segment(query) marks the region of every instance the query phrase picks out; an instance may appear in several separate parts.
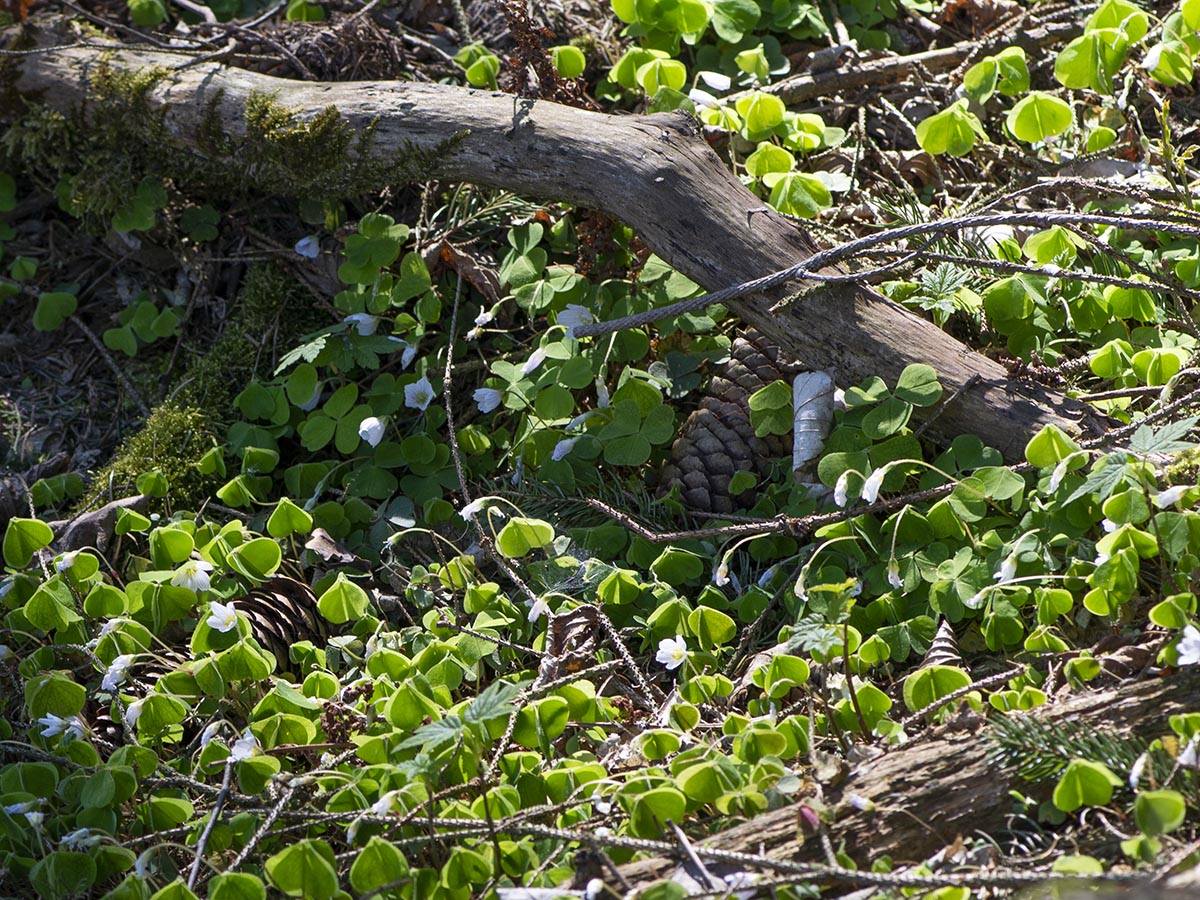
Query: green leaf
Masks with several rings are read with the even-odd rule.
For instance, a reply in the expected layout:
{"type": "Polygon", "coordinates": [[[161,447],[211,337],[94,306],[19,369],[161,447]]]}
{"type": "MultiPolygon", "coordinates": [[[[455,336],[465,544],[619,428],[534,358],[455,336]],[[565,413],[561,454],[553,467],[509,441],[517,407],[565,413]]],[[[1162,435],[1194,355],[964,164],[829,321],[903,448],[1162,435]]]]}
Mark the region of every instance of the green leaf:
{"type": "Polygon", "coordinates": [[[752,0],[714,0],[712,14],[712,27],[721,40],[735,44],[741,41],[744,36],[754,30],[762,13],[760,5],[752,0]]]}
{"type": "Polygon", "coordinates": [[[769,142],[762,142],[755,151],[745,161],[747,172],[757,178],[772,172],[785,173],[795,169],[795,159],[788,151],[769,142]]]}
{"type": "Polygon", "coordinates": [[[1164,41],[1151,48],[1142,62],[1142,67],[1149,72],[1154,80],[1166,86],[1171,87],[1190,83],[1194,76],[1194,56],[1190,48],[1182,41],[1164,41]]]}
{"type": "Polygon", "coordinates": [[[312,530],[313,524],[312,516],[306,511],[293,503],[288,497],[282,497],[267,522],[267,531],[272,537],[282,538],[298,532],[306,535],[312,530]]]}
{"type": "Polygon", "coordinates": [[[496,538],[497,548],[501,554],[510,559],[524,556],[532,550],[547,547],[553,542],[555,535],[554,527],[542,520],[520,517],[515,517],[506,523],[496,538]]]}
{"type": "Polygon", "coordinates": [[[1186,802],[1180,793],[1170,790],[1141,791],[1134,801],[1134,816],[1139,829],[1145,836],[1154,837],[1174,831],[1184,822],[1187,810],[1186,802]]]}
{"type": "Polygon", "coordinates": [[[934,405],[941,398],[942,389],[939,383],[936,370],[926,364],[909,364],[902,372],[893,392],[894,396],[920,407],[928,407],[934,405]]]}
{"type": "Polygon", "coordinates": [[[284,849],[267,860],[265,866],[267,877],[272,885],[289,896],[302,897],[308,900],[332,900],[338,892],[338,881],[333,850],[326,842],[312,839],[305,839],[284,849]]]}
{"type": "Polygon", "coordinates": [[[792,399],[792,389],[785,381],[777,380],[753,393],[748,400],[751,423],[754,427],[756,436],[761,437],[770,434],[790,434],[793,424],[792,399]]]}
{"type": "Polygon", "coordinates": [[[318,601],[318,609],[325,618],[336,625],[361,618],[369,609],[369,598],[365,590],[346,578],[344,574],[339,573],[331,586],[323,592],[318,601]]]}
{"type": "Polygon", "coordinates": [[[87,853],[58,850],[49,854],[37,862],[29,871],[29,883],[36,889],[38,897],[64,897],[87,893],[97,878],[96,862],[87,853]]]}
{"type": "Polygon", "coordinates": [[[968,686],[971,682],[970,675],[959,667],[945,665],[933,665],[921,668],[906,677],[903,686],[903,698],[906,706],[912,713],[924,709],[939,699],[968,686]]]}
{"type": "Polygon", "coordinates": [[[1085,31],[1090,32],[1106,29],[1118,29],[1124,33],[1130,43],[1136,43],[1145,36],[1149,28],[1149,18],[1144,10],[1129,0],[1104,0],[1092,15],[1086,20],[1085,31]]]}
{"type": "Polygon", "coordinates": [[[765,139],[784,121],[786,109],[782,100],[775,96],[757,90],[739,98],[735,105],[744,122],[744,135],[748,140],[757,141],[765,139]]]}
{"type": "Polygon", "coordinates": [[[1046,92],[1034,91],[1022,98],[1009,113],[1006,120],[1007,127],[1018,139],[1030,143],[1045,140],[1063,133],[1070,127],[1072,119],[1071,107],[1064,101],[1046,92]]]}
{"type": "Polygon", "coordinates": [[[572,46],[557,46],[550,49],[552,62],[560,77],[567,79],[577,78],[582,75],[586,67],[586,58],[584,54],[579,48],[572,46]]]}
{"type": "Polygon", "coordinates": [[[1051,424],[1043,427],[1026,445],[1025,456],[1028,462],[1035,467],[1040,468],[1055,466],[1065,458],[1079,451],[1079,445],[1058,426],[1051,424]]]}
{"type": "Polygon", "coordinates": [[[377,835],[371,837],[366,846],[358,850],[349,873],[350,883],[354,890],[360,894],[371,892],[403,878],[409,871],[408,863],[402,852],[395,845],[377,835]]]}
{"type": "Polygon", "coordinates": [[[684,64],[672,59],[654,59],[639,67],[636,74],[637,82],[648,95],[654,95],[662,86],[677,90],[681,89],[686,81],[687,71],[684,64]]]}
{"type": "Polygon", "coordinates": [[[1072,812],[1084,806],[1104,806],[1110,802],[1115,788],[1121,785],[1121,781],[1105,764],[1074,758],[1068,765],[1055,788],[1052,797],[1054,805],[1064,812],[1072,812]]]}
{"type": "MultiPolygon", "coordinates": [[[[1066,87],[1074,89],[1089,88],[1101,94],[1112,94],[1112,80],[1125,60],[1129,39],[1123,31],[1116,29],[1102,29],[1087,32],[1069,43],[1060,51],[1056,60],[1054,72],[1057,80],[1066,87]]],[[[1022,137],[1013,125],[1013,113],[1009,115],[1009,129],[1022,140],[1042,140],[1022,137]]],[[[1066,130],[1065,125],[1053,134],[1066,130]]],[[[1030,97],[1040,93],[1035,91],[1030,97]]]]}
{"type": "Polygon", "coordinates": [[[898,432],[906,426],[911,416],[913,408],[912,404],[892,395],[866,414],[862,421],[863,432],[873,441],[880,441],[898,432]]]}
{"type": "Polygon", "coordinates": [[[1191,416],[1170,423],[1157,430],[1147,425],[1140,426],[1130,439],[1130,450],[1136,453],[1146,455],[1158,453],[1168,454],[1181,452],[1196,447],[1196,443],[1183,440],[1193,429],[1200,420],[1200,416],[1191,416]]]}
{"type": "Polygon", "coordinates": [[[658,579],[667,584],[678,586],[702,576],[706,568],[704,561],[697,555],[689,551],[669,546],[649,567],[649,571],[658,579]]]}
{"type": "Polygon", "coordinates": [[[215,875],[207,883],[207,900],[266,900],[266,887],[258,876],[248,873],[226,872],[215,875]]]}
{"type": "Polygon", "coordinates": [[[935,155],[945,153],[957,157],[964,156],[973,148],[976,137],[986,138],[986,133],[977,116],[969,111],[967,98],[962,98],[943,111],[926,118],[917,126],[916,135],[918,143],[925,152],[935,155]]]}
{"type": "Polygon", "coordinates": [[[817,176],[806,173],[792,172],[788,173],[769,173],[763,177],[763,183],[772,189],[768,202],[780,212],[802,218],[814,218],[824,209],[832,205],[832,196],[827,185],[817,176]]]}
{"type": "Polygon", "coordinates": [[[226,562],[232,569],[255,582],[265,582],[278,568],[282,559],[282,552],[278,543],[269,537],[258,537],[237,546],[228,554],[226,562]]]}
{"type": "Polygon", "coordinates": [[[721,611],[709,607],[701,606],[691,612],[687,619],[687,630],[696,636],[705,651],[709,651],[730,641],[737,634],[737,626],[733,619],[721,611]]]}
{"type": "Polygon", "coordinates": [[[13,517],[8,522],[3,542],[3,553],[6,564],[16,569],[21,569],[28,565],[36,552],[48,546],[53,541],[53,532],[47,524],[37,519],[13,517]]]}
{"type": "Polygon", "coordinates": [[[74,294],[65,292],[40,293],[33,317],[33,325],[36,330],[44,332],[54,331],[60,328],[68,317],[76,311],[78,302],[74,294]]]}

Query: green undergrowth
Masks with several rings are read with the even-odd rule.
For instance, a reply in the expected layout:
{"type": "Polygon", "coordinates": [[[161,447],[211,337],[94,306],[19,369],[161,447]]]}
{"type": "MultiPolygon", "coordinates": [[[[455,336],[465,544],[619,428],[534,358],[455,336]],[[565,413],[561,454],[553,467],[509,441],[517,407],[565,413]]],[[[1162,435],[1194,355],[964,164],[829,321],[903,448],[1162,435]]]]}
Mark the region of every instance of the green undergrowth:
{"type": "MultiPolygon", "coordinates": [[[[1050,426],[1030,436],[1017,463],[971,434],[937,446],[921,424],[953,398],[929,364],[846,386],[840,399],[800,398],[782,378],[752,391],[745,406],[757,437],[821,437],[798,471],[789,458],[731,473],[730,493],[753,498],[739,520],[699,516],[656,480],[685,422],[728,361],[739,324],[720,303],[600,337],[579,337],[581,327],[696,298],[702,289],[617,229],[569,207],[514,214],[517,205],[476,194],[495,260],[493,282],[470,247],[446,248],[432,271],[409,226],[385,206],[343,225],[337,202],[305,218],[318,232],[296,254],[337,253],[336,322],[292,317],[300,292],[277,269],[255,268],[225,334],[132,441],[109,482],[162,497],[154,516],[120,512],[114,550],[55,553],[47,524],[60,512],[53,490],[35,491],[38,518],[14,518],[3,538],[3,675],[23,689],[5,693],[0,732],[18,760],[0,773],[0,849],[5,867],[44,896],[178,897],[361,896],[463,900],[513,886],[553,888],[575,875],[567,850],[600,848],[613,862],[677,847],[668,822],[706,836],[791,803],[804,823],[834,831],[851,817],[910,814],[848,790],[830,770],[870,748],[898,753],[933,726],[984,718],[994,774],[1012,788],[1010,811],[1076,851],[1054,857],[1055,874],[1158,873],[1195,853],[1200,795],[1200,713],[1189,708],[1138,734],[1054,726],[1027,716],[1060,696],[1146,671],[1187,679],[1200,660],[1195,581],[1200,570],[1200,488],[1195,477],[1197,402],[1189,385],[1199,334],[1191,315],[1200,262],[1190,206],[1097,189],[1068,214],[995,223],[989,234],[899,237],[884,293],[1114,418],[1103,443],[1050,426]],[[1117,636],[1145,654],[1135,667],[1097,643],[1117,636]]],[[[816,217],[849,182],[811,167],[848,135],[813,112],[787,109],[767,90],[788,68],[781,41],[822,38],[829,24],[816,6],[738,0],[630,3],[613,4],[631,42],[598,93],[631,108],[690,108],[730,132],[731,162],[747,185],[784,211],[816,217]],[[731,101],[683,94],[702,82],[731,101]]],[[[177,227],[201,244],[222,233],[222,211],[162,214],[176,186],[130,171],[131,209],[106,212],[130,234],[177,227]]],[[[1119,0],[1106,0],[1084,28],[1094,48],[1176,39],[1188,53],[1189,2],[1170,31],[1119,0]]],[[[266,99],[255,121],[290,166],[300,157],[333,165],[309,139],[353,152],[331,114],[304,125],[266,99]]],[[[75,309],[29,260],[8,259],[8,302],[51,331],[75,309]]],[[[940,900],[965,900],[968,889],[920,862],[834,847],[841,881],[911,865],[940,900]]],[[[999,53],[967,78],[977,104],[1026,90],[1014,53],[999,53]]],[[[865,46],[892,40],[897,8],[842,1],[836,11],[865,46]]],[[[1049,162],[1092,141],[1093,127],[1027,141],[1017,120],[1013,136],[1049,162]]],[[[1071,86],[1083,121],[1115,111],[1106,81],[1071,86]]],[[[479,47],[463,52],[466,77],[495,78],[500,66],[479,47]]],[[[141,341],[159,334],[156,307],[120,325],[141,341]]],[[[813,898],[823,878],[798,874],[777,896],[813,898]]],[[[1172,160],[1169,130],[1141,147],[1152,158],[1172,160]]],[[[27,182],[0,179],[0,210],[11,207],[27,182]]],[[[1020,845],[991,834],[1016,867],[1020,845]]],[[[639,896],[659,900],[680,894],[659,884],[639,896]]],[[[579,57],[558,51],[554,61],[574,73],[579,57]]]]}

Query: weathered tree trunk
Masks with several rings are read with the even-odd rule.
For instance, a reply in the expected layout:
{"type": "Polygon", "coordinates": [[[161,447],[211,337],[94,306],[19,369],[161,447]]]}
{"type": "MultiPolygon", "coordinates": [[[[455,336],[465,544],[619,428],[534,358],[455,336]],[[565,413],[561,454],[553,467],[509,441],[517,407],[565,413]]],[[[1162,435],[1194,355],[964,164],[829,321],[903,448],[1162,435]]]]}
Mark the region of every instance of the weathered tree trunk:
{"type": "MultiPolygon", "coordinates": [[[[61,49],[7,58],[4,89],[62,111],[87,110],[99,76],[163,67],[144,94],[146,114],[159,117],[169,141],[212,155],[216,130],[235,140],[262,136],[247,133],[247,108],[267,96],[292,113],[297,129],[332,107],[348,130],[372,137],[361,146],[368,159],[347,159],[347,170],[419,157],[424,175],[494,186],[533,197],[558,199],[604,211],[632,226],[645,242],[673,266],[708,289],[719,289],[785,268],[812,254],[814,247],[803,230],[746,190],[710,150],[687,115],[611,116],[494,92],[423,83],[319,83],[290,81],[144,49],[73,46],[65,32],[34,31],[35,43],[61,49]]],[[[1011,381],[1003,368],[865,286],[821,287],[778,313],[770,310],[777,300],[806,286],[797,282],[784,291],[732,301],[731,309],[809,367],[831,370],[840,384],[849,385],[876,374],[893,383],[906,364],[924,362],[934,366],[952,400],[937,416],[930,433],[941,438],[973,432],[1012,459],[1018,459],[1028,436],[1049,422],[1071,430],[1102,428],[1101,421],[1082,406],[1049,391],[1011,381]]]]}
{"type": "MultiPolygon", "coordinates": [[[[825,802],[839,813],[829,830],[834,847],[845,843],[846,851],[863,866],[871,859],[889,855],[899,864],[922,861],[962,836],[1003,832],[1015,806],[1009,791],[1035,792],[1030,784],[987,761],[992,744],[987,726],[977,731],[949,731],[946,727],[858,766],[838,788],[826,789],[825,802]],[[844,799],[852,793],[871,800],[877,808],[871,813],[859,812],[844,799]]],[[[1100,730],[1115,738],[1135,737],[1147,742],[1169,732],[1169,716],[1195,710],[1200,683],[1200,671],[1190,668],[1166,678],[1144,680],[1108,690],[1083,693],[1036,712],[1035,719],[1067,727],[1083,736],[1100,730]]],[[[764,814],[697,844],[795,862],[825,862],[820,841],[814,836],[804,837],[796,805],[764,814]]],[[[669,875],[677,863],[658,857],[622,866],[622,873],[634,887],[669,875]]]]}

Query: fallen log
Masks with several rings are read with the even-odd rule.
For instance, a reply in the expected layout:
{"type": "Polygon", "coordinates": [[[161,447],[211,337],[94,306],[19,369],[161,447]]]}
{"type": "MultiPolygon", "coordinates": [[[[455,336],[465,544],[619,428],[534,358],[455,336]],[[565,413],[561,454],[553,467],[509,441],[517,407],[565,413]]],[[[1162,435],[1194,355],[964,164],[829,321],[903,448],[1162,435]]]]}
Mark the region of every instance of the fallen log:
{"type": "MultiPolygon", "coordinates": [[[[0,76],[0,113],[12,124],[38,104],[69,116],[120,118],[139,139],[190,151],[206,162],[241,166],[244,178],[270,190],[296,195],[374,180],[373,186],[435,177],[501,188],[532,197],[561,200],[603,211],[628,224],[667,262],[709,290],[749,281],[812,256],[814,245],[801,227],[768,207],[738,182],[702,139],[693,119],[682,113],[641,116],[607,115],[501,93],[425,83],[316,83],[273,78],[178,53],[82,39],[67,21],[50,26],[29,24],[5,33],[6,47],[26,51],[7,58],[0,76]],[[295,179],[267,178],[247,148],[271,154],[273,165],[296,165],[295,179]],[[317,175],[304,173],[302,152],[310,154],[317,175]],[[124,90],[124,108],[114,108],[114,91],[124,90]]],[[[940,441],[971,432],[1017,461],[1029,436],[1050,422],[1073,432],[1100,433],[1104,421],[1083,405],[1041,387],[1012,380],[1001,365],[973,351],[928,322],[860,284],[822,285],[800,282],[730,302],[733,312],[810,368],[828,370],[845,387],[875,374],[893,383],[908,363],[932,364],[951,400],[938,409],[927,434],[940,441]],[[775,311],[776,302],[803,290],[803,300],[775,311]]]]}
{"type": "MultiPolygon", "coordinates": [[[[996,836],[1008,827],[1014,814],[1013,789],[1027,794],[1047,791],[1048,782],[1036,788],[1006,767],[994,764],[994,727],[985,725],[975,730],[954,730],[945,726],[856,767],[839,786],[825,789],[824,803],[838,816],[827,828],[834,847],[842,846],[861,868],[868,868],[871,860],[890,855],[897,864],[919,863],[960,838],[982,835],[996,836]],[[871,801],[874,811],[862,811],[847,799],[852,795],[871,801]]],[[[1110,689],[1080,693],[1029,715],[1036,722],[1068,727],[1073,734],[1093,735],[1099,732],[1115,739],[1137,738],[1143,744],[1170,732],[1168,721],[1171,715],[1195,711],[1200,672],[1193,666],[1166,677],[1135,681],[1110,689]]],[[[697,843],[696,848],[711,847],[793,862],[825,862],[822,841],[802,827],[799,804],[769,812],[697,843]]],[[[678,861],[660,857],[637,861],[622,867],[622,875],[634,888],[670,876],[678,861]]]]}

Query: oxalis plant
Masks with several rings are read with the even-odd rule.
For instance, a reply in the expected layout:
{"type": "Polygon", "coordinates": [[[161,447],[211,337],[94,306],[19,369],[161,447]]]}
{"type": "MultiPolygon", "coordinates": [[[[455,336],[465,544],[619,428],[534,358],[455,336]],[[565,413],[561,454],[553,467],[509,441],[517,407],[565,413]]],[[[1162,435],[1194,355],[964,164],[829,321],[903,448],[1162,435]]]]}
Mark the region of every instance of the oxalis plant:
{"type": "MultiPolygon", "coordinates": [[[[966,435],[927,459],[912,414],[942,399],[934,370],[912,365],[893,385],[876,378],[845,392],[815,474],[821,487],[802,487],[786,474],[758,485],[757,526],[662,535],[653,520],[573,524],[549,510],[546,494],[635,476],[675,435],[674,400],[696,389],[695,368],[726,354],[719,307],[675,321],[692,339],[683,358],[648,364],[649,334],[577,340],[575,327],[698,294],[696,286],[652,259],[633,281],[594,282],[558,259],[571,247],[570,219],[512,227],[500,274],[511,299],[497,305],[454,280],[435,282],[403,226],[374,214],[346,243],[335,304],[344,318],[282,357],[275,380],[248,386],[234,401],[241,417],[199,465],[227,477],[217,494],[227,514],[120,511],[111,549],[54,552],[51,528],[38,518],[14,518],[4,534],[5,669],[16,690],[2,725],[13,760],[0,775],[4,851],[9,865],[46,897],[93,890],[114,897],[263,896],[268,886],[294,896],[470,897],[506,883],[552,887],[573,877],[558,842],[603,828],[607,857],[619,864],[671,822],[719,827],[804,798],[802,773],[818,747],[852,740],[899,746],[923,721],[951,716],[957,703],[1001,715],[1045,704],[1053,678],[1078,686],[1100,676],[1101,661],[1075,643],[1093,621],[1119,621],[1141,605],[1166,635],[1159,662],[1187,667],[1200,660],[1189,574],[1196,566],[1196,485],[1162,465],[1191,451],[1192,418],[1134,427],[1120,449],[1092,449],[1050,426],[1030,440],[1022,467],[966,435]],[[317,562],[308,638],[272,649],[264,622],[243,597],[278,587],[317,562]],[[978,682],[959,660],[917,668],[942,620],[1018,662],[997,680],[978,682]],[[486,365],[470,376],[449,349],[484,345],[486,365]],[[775,651],[747,660],[746,633],[772,629],[775,651]],[[356,553],[377,555],[393,596],[354,562],[356,553]],[[604,688],[616,676],[628,685],[627,697],[604,688]],[[1065,666],[1043,667],[1038,658],[1066,654],[1065,666]]],[[[1198,719],[1187,713],[1154,741],[1097,748],[1064,740],[1039,745],[1037,779],[1053,788],[1050,800],[1017,799],[1049,825],[1086,807],[1120,810],[1136,828],[1121,847],[1133,863],[1153,863],[1167,850],[1194,800],[1198,719]]],[[[789,387],[777,382],[750,397],[751,421],[760,435],[787,431],[789,387]]],[[[1001,746],[1000,764],[1031,763],[1030,732],[1014,726],[1001,746]]],[[[148,472],[138,486],[169,501],[169,481],[148,472]]],[[[1062,871],[1100,871],[1096,858],[1064,858],[1062,871]]]]}
{"type": "MultiPolygon", "coordinates": [[[[1093,637],[1114,627],[1153,630],[1147,666],[1187,669],[1200,661],[1193,578],[1200,556],[1189,370],[1196,345],[1186,306],[1199,282],[1195,239],[1134,211],[1123,185],[1083,214],[992,233],[979,245],[919,245],[938,258],[883,287],[890,297],[1003,347],[1013,357],[1076,378],[1068,387],[1127,425],[1101,446],[1049,427],[1029,439],[1021,466],[969,435],[932,449],[918,423],[947,396],[927,365],[847,387],[812,474],[739,472],[729,490],[756,492],[746,520],[692,529],[675,495],[647,496],[644,477],[661,465],[707,374],[729,357],[731,322],[719,304],[601,338],[577,338],[578,328],[699,296],[699,287],[617,234],[608,268],[579,266],[581,214],[558,211],[505,223],[495,286],[430,267],[407,226],[383,214],[364,215],[338,252],[337,320],[282,355],[273,376],[240,388],[231,422],[197,466],[221,486],[202,512],[175,501],[170,475],[145,471],[135,485],[154,505],[119,511],[106,547],[59,550],[48,523],[81,487],[65,477],[32,485],[35,516],[13,518],[3,536],[4,771],[0,773],[0,847],[7,871],[41,896],[181,897],[475,897],[518,885],[551,889],[578,877],[570,851],[583,846],[617,866],[640,852],[682,852],[670,823],[710,833],[787,804],[817,834],[837,815],[817,797],[834,757],[863,744],[897,751],[926,727],[986,712],[995,771],[1021,777],[1012,808],[1046,829],[1104,818],[1121,836],[1107,859],[1094,839],[1053,864],[1061,874],[1163,868],[1194,840],[1200,712],[1174,714],[1160,732],[1124,738],[1044,725],[1018,715],[1106,677],[1093,637]],[[985,678],[963,658],[1003,659],[985,678]]],[[[604,89],[613,100],[650,109],[689,108],[736,137],[731,164],[772,205],[813,217],[850,184],[806,165],[846,136],[814,114],[793,114],[767,89],[787,68],[777,36],[818,37],[826,25],[816,6],[724,3],[614,4],[636,45],[616,60],[604,89]]],[[[1032,93],[1024,55],[1009,47],[978,61],[964,76],[964,99],[916,130],[927,152],[979,152],[983,136],[1013,137],[1050,159],[1067,142],[1098,150],[1120,124],[1102,100],[1094,126],[1051,91],[1032,93]],[[1012,102],[1005,133],[988,114],[1012,102]]],[[[1108,0],[1054,66],[1062,87],[1107,97],[1136,48],[1151,79],[1163,85],[1194,35],[1190,4],[1159,24],[1129,4],[1108,0]]],[[[813,882],[889,875],[889,860],[853,859],[833,845],[829,868],[777,877],[776,896],[814,896],[813,882]]],[[[128,353],[174,333],[169,306],[144,296],[104,341],[128,353]]],[[[787,435],[795,422],[791,386],[779,380],[750,395],[750,420],[758,436],[787,435]]],[[[837,3],[839,14],[864,41],[879,41],[888,5],[837,3]]],[[[59,328],[76,309],[68,288],[38,297],[35,325],[59,328]]],[[[121,214],[125,232],[152,225],[163,198],[148,184],[121,214]]],[[[459,57],[471,82],[491,85],[499,66],[479,47],[459,57]]],[[[970,888],[919,866],[934,897],[964,898],[970,888]]],[[[33,282],[36,261],[7,260],[12,286],[33,282]]],[[[301,257],[332,252],[320,234],[295,245],[301,257]]],[[[564,78],[580,69],[573,48],[556,48],[564,78]]],[[[881,815],[870,798],[848,794],[855,815],[881,815]]],[[[725,886],[746,889],[762,872],[743,870],[725,886]]],[[[658,884],[642,897],[681,897],[681,888],[658,884]]],[[[0,209],[16,188],[0,178],[0,209]]]]}

